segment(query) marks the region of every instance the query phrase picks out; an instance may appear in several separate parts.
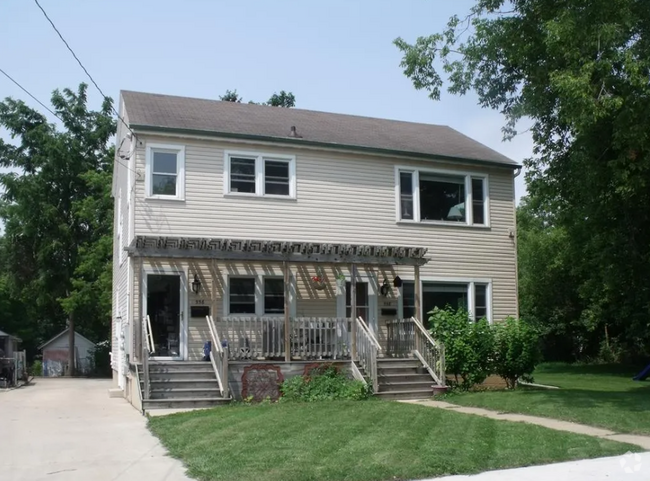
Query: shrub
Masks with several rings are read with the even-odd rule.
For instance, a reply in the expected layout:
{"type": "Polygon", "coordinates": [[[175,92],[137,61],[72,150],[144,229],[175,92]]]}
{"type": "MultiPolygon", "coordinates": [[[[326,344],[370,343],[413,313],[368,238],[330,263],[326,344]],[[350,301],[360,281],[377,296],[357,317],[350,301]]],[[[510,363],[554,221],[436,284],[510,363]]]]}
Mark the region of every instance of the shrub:
{"type": "Polygon", "coordinates": [[[492,371],[493,335],[488,322],[484,319],[474,322],[470,319],[467,311],[463,309],[456,310],[450,307],[442,309],[435,308],[430,314],[431,335],[445,345],[445,360],[447,373],[454,375],[453,386],[466,390],[477,384],[482,383],[492,371]]]}
{"type": "Polygon", "coordinates": [[[539,346],[539,335],[533,327],[522,321],[514,318],[510,317],[494,325],[494,372],[504,379],[509,388],[515,388],[519,379],[529,379],[537,364],[541,359],[541,354],[539,346]]]}
{"type": "Polygon", "coordinates": [[[365,400],[372,394],[371,388],[360,381],[350,379],[334,366],[327,366],[312,370],[308,376],[297,376],[284,381],[281,387],[282,396],[280,401],[308,402],[334,400],[365,400]]]}
{"type": "Polygon", "coordinates": [[[42,361],[40,360],[35,360],[32,364],[30,369],[29,372],[31,376],[42,376],[43,374],[43,368],[42,361]]]}

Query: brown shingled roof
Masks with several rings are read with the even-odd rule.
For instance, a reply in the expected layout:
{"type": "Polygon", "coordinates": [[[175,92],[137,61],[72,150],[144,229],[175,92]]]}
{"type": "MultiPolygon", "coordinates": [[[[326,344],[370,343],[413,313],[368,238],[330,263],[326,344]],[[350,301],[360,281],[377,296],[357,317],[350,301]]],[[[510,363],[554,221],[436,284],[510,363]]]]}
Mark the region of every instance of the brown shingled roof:
{"type": "Polygon", "coordinates": [[[192,131],[237,136],[257,137],[280,141],[300,142],[343,147],[363,148],[393,152],[485,162],[516,167],[517,163],[505,156],[447,126],[434,125],[296,109],[291,109],[249,104],[126,91],[121,91],[130,123],[135,128],[152,128],[192,131]],[[289,136],[292,126],[296,127],[299,139],[289,136]]]}

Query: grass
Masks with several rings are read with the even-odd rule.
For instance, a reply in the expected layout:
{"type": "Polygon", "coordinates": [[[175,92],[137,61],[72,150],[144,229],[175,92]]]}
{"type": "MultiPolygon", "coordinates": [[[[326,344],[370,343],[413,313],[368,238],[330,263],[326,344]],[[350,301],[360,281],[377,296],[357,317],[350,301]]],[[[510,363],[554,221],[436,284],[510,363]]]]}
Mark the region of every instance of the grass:
{"type": "Polygon", "coordinates": [[[571,421],[609,429],[617,432],[650,435],[650,382],[636,382],[631,379],[638,369],[607,365],[589,365],[543,364],[534,373],[535,383],[557,386],[562,389],[550,390],[521,387],[515,391],[494,391],[453,394],[449,396],[448,401],[457,404],[496,410],[496,411],[529,414],[571,421]]]}
{"type": "Polygon", "coordinates": [[[555,431],[531,425],[494,420],[415,405],[373,400],[362,402],[285,403],[253,406],[231,406],[149,419],[149,427],[173,456],[183,461],[190,475],[202,481],[225,480],[305,481],[312,480],[339,480],[357,481],[414,479],[451,474],[466,474],[504,468],[620,454],[641,449],[629,445],[590,437],[555,431]]]}

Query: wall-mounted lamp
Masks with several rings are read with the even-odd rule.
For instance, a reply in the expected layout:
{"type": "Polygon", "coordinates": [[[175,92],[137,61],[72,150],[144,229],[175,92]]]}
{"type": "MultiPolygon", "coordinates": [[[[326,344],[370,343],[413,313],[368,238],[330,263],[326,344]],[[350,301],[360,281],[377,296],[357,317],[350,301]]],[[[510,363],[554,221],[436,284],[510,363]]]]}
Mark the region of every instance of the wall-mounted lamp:
{"type": "Polygon", "coordinates": [[[393,285],[395,288],[399,288],[402,287],[403,283],[402,279],[398,276],[396,276],[393,281],[393,285]]]}
{"type": "Polygon", "coordinates": [[[388,279],[384,279],[382,286],[380,288],[380,292],[382,296],[386,297],[390,291],[392,289],[391,288],[387,280],[388,279]]]}
{"type": "Polygon", "coordinates": [[[193,282],[191,284],[192,292],[193,290],[194,294],[198,294],[200,290],[201,286],[201,282],[197,274],[195,274],[193,282]]]}

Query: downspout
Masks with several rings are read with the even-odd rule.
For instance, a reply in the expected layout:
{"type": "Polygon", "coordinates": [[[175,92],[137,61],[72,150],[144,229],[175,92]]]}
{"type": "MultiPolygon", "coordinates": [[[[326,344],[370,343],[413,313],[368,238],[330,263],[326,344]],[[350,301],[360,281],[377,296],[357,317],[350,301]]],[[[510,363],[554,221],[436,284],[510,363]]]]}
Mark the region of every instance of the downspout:
{"type": "MultiPolygon", "coordinates": [[[[515,201],[514,211],[514,225],[512,233],[512,237],[514,245],[515,265],[515,282],[516,304],[516,310],[515,317],[519,320],[519,282],[518,259],[518,247],[517,224],[517,207],[515,201]]],[[[518,177],[522,173],[522,168],[518,167],[514,172],[513,181],[513,193],[514,191],[514,179],[518,177]]]]}

